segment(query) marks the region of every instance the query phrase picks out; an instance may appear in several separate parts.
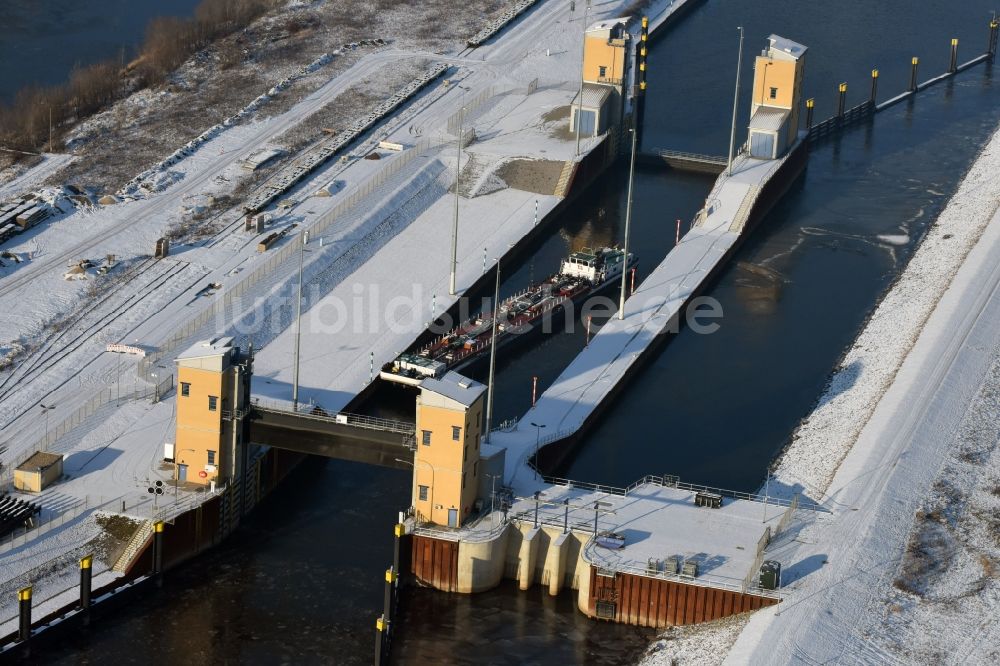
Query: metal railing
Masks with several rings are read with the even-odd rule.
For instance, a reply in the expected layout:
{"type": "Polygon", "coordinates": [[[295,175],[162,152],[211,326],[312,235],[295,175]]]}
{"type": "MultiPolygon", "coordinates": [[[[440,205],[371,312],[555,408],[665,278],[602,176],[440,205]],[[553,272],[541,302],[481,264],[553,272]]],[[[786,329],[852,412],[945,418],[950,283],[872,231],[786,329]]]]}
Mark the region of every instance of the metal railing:
{"type": "Polygon", "coordinates": [[[717,156],[679,151],[666,149],[653,149],[648,151],[643,151],[648,154],[657,155],[665,159],[676,159],[713,165],[725,166],[729,159],[725,156],[717,156]]]}
{"type": "MultiPolygon", "coordinates": [[[[250,271],[236,283],[224,286],[222,295],[174,331],[172,335],[159,344],[155,352],[139,361],[139,376],[148,380],[159,363],[165,358],[218,318],[212,332],[223,329],[231,323],[229,318],[224,317],[227,311],[241,305],[237,302],[286,262],[295,261],[299,248],[295,242],[287,242],[279,249],[269,253],[263,263],[250,271]]],[[[309,233],[314,236],[324,231],[335,221],[340,219],[426,150],[435,144],[426,138],[390,160],[385,168],[379,171],[327,213],[307,228],[309,233]]],[[[162,368],[168,372],[173,372],[172,368],[162,368]]]]}
{"type": "Polygon", "coordinates": [[[16,548],[74,520],[82,514],[118,505],[125,496],[121,495],[108,500],[103,496],[94,496],[88,495],[84,498],[63,511],[45,520],[39,519],[37,524],[29,528],[17,528],[4,538],[0,543],[0,555],[16,548]]]}
{"type": "Polygon", "coordinates": [[[824,507],[811,501],[802,507],[797,495],[790,500],[770,496],[718,488],[709,486],[681,482],[668,475],[661,476],[647,475],[625,487],[620,487],[576,481],[557,477],[543,477],[543,481],[550,484],[625,497],[638,488],[646,484],[679,489],[694,492],[700,492],[716,494],[734,499],[739,499],[758,502],[766,502],[773,505],[789,507],[794,504],[795,508],[802,508],[814,511],[827,511],[824,507]]]}
{"type": "MultiPolygon", "coordinates": [[[[412,435],[416,432],[414,423],[352,413],[340,412],[333,415],[310,413],[309,411],[295,410],[290,407],[286,407],[259,401],[255,401],[252,408],[257,411],[296,416],[296,417],[320,422],[333,423],[367,429],[391,432],[412,435]]],[[[315,408],[308,405],[304,405],[305,409],[315,408]]]]}
{"type": "MultiPolygon", "coordinates": [[[[700,577],[689,577],[664,571],[650,571],[647,564],[630,561],[610,562],[603,562],[598,566],[608,572],[620,573],[681,583],[731,591],[776,599],[780,599],[781,595],[776,590],[768,590],[757,587],[747,587],[744,581],[738,582],[729,582],[718,578],[700,577]]],[[[592,547],[593,539],[585,547],[585,560],[587,551],[592,547]]],[[[586,560],[593,564],[598,565],[591,560],[586,560]]]]}

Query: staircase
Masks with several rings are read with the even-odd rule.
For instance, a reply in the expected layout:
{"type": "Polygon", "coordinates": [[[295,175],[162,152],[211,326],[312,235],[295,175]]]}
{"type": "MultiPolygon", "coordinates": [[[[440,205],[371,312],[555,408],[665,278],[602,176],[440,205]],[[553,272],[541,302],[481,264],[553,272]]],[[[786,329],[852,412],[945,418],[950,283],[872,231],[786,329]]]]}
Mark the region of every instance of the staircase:
{"type": "Polygon", "coordinates": [[[126,573],[134,560],[142,551],[153,535],[153,522],[150,520],[144,520],[136,529],[128,543],[125,549],[112,567],[112,570],[123,574],[126,573]]]}
{"type": "Polygon", "coordinates": [[[729,231],[737,234],[741,233],[746,224],[754,204],[760,193],[761,188],[758,186],[753,186],[747,192],[730,226],[729,231]]]}
{"type": "Polygon", "coordinates": [[[554,195],[560,197],[565,197],[569,190],[578,164],[575,160],[565,162],[561,172],[554,191],[554,195]]]}

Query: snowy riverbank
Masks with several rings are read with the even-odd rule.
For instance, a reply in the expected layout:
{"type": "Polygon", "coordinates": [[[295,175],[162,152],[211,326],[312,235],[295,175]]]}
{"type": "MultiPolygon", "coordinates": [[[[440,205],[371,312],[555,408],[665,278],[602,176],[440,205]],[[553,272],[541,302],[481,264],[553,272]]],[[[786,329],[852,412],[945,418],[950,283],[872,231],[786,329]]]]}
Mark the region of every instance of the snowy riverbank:
{"type": "MultiPolygon", "coordinates": [[[[904,362],[919,363],[926,354],[910,354],[947,290],[960,301],[969,280],[955,280],[960,268],[967,274],[993,255],[982,248],[969,255],[987,232],[1000,224],[1000,134],[998,130],[987,144],[896,283],[885,296],[835,372],[812,414],[803,422],[775,466],[771,494],[803,493],[819,501],[829,499],[826,493],[846,456],[868,459],[875,444],[882,445],[882,437],[859,438],[886,392],[892,387],[904,362]]],[[[982,451],[972,445],[986,437],[971,438],[962,433],[976,429],[976,423],[964,423],[962,427],[941,440],[940,449],[948,451],[941,471],[927,470],[934,487],[912,482],[909,495],[894,522],[893,534],[881,539],[887,566],[879,569],[877,582],[870,581],[868,625],[883,623],[884,631],[870,625],[863,641],[877,640],[883,656],[908,652],[899,635],[916,640],[921,629],[936,628],[925,638],[932,641],[941,634],[942,623],[954,626],[960,615],[954,607],[935,602],[961,588],[958,602],[972,618],[995,617],[995,575],[976,578],[973,593],[965,591],[970,566],[964,564],[993,561],[982,545],[990,528],[981,518],[996,510],[996,497],[991,498],[988,469],[995,468],[996,448],[982,451]],[[915,556],[924,552],[929,530],[948,531],[949,554],[963,567],[923,570],[927,563],[915,556]],[[906,590],[907,575],[917,571],[928,589],[906,590]],[[922,506],[915,524],[910,505],[922,506]],[[947,510],[960,497],[962,510],[947,510]],[[966,460],[971,449],[979,457],[974,461],[966,460]]],[[[641,662],[645,666],[668,664],[716,664],[724,662],[748,618],[739,618],[664,633],[641,662]]],[[[853,556],[820,543],[836,529],[835,519],[808,526],[802,535],[828,554],[823,557],[839,565],[853,556]]],[[[995,389],[986,382],[964,417],[975,416],[980,427],[996,414],[995,389]]],[[[774,641],[776,628],[769,613],[745,633],[750,651],[764,643],[764,632],[774,641]]],[[[968,620],[960,631],[947,632],[956,648],[981,648],[982,641],[969,646],[960,634],[974,635],[977,623],[968,620]]],[[[887,527],[884,520],[877,520],[868,528],[871,540],[887,527]]],[[[808,586],[812,577],[789,581],[793,587],[808,586]]],[[[735,664],[750,652],[728,655],[735,664]]],[[[900,391],[913,382],[901,381],[900,391]]],[[[798,597],[804,588],[788,592],[798,597]]]]}
{"type": "Polygon", "coordinates": [[[840,364],[814,410],[797,430],[790,445],[780,457],[773,469],[779,492],[790,496],[800,491],[821,502],[836,471],[871,416],[881,397],[892,383],[901,364],[915,343],[927,320],[1000,205],[1000,134],[999,130],[986,145],[946,207],[931,228],[895,285],[889,290],[840,364]]]}

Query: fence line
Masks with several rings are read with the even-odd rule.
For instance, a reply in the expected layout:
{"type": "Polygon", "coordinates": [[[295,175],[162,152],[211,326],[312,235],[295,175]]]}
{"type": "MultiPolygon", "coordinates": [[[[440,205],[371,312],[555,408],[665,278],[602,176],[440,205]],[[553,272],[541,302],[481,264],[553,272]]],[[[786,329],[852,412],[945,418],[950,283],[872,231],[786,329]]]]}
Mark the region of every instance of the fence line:
{"type": "MultiPolygon", "coordinates": [[[[269,254],[266,260],[233,285],[224,288],[222,297],[218,298],[179,328],[166,340],[158,345],[157,351],[140,360],[138,367],[139,376],[149,380],[156,365],[195,333],[233,305],[235,301],[246,294],[265,278],[269,276],[283,263],[293,258],[300,248],[297,242],[286,242],[281,248],[269,254]]],[[[391,160],[388,165],[370,178],[360,187],[307,228],[309,234],[319,234],[329,227],[332,223],[357,205],[435,143],[429,139],[424,139],[408,150],[391,160]]]]}

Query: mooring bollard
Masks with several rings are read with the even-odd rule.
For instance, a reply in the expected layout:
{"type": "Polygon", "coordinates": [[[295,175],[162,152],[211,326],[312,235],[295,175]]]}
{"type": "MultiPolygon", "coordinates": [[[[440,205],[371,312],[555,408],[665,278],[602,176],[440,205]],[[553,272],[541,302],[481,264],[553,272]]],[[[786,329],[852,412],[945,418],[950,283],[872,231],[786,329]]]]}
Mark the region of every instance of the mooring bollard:
{"type": "Polygon", "coordinates": [[[950,63],[949,72],[954,75],[957,71],[958,60],[957,62],[958,54],[958,39],[954,37],[951,41],[951,48],[950,63]]]}
{"type": "Polygon", "coordinates": [[[92,568],[93,554],[88,554],[79,560],[80,574],[80,609],[85,612],[83,623],[88,623],[88,613],[91,603],[92,568]]]}
{"type": "Polygon", "coordinates": [[[375,655],[374,662],[375,666],[382,666],[385,662],[387,658],[386,647],[386,634],[388,630],[388,622],[383,616],[376,619],[376,632],[375,655]]]}
{"type": "Polygon", "coordinates": [[[405,533],[405,525],[401,523],[397,523],[394,527],[394,545],[393,566],[393,570],[397,572],[397,578],[400,570],[401,546],[401,540],[405,533]]]}
{"type": "Polygon", "coordinates": [[[385,579],[384,604],[384,611],[383,616],[387,622],[391,622],[394,603],[393,588],[396,578],[395,570],[391,567],[386,570],[385,579]]]}
{"type": "Polygon", "coordinates": [[[870,102],[873,106],[876,102],[877,92],[877,88],[879,73],[879,69],[872,69],[872,85],[871,89],[870,102]]]}
{"type": "Polygon", "coordinates": [[[919,57],[913,57],[911,60],[911,73],[909,91],[912,93],[916,93],[918,89],[917,78],[917,72],[919,61],[919,57]]]}
{"type": "Polygon", "coordinates": [[[845,110],[847,86],[846,82],[839,84],[838,109],[837,116],[838,120],[842,120],[844,115],[845,110]]]}
{"type": "Polygon", "coordinates": [[[813,124],[813,120],[814,106],[815,102],[814,98],[810,98],[806,100],[807,117],[806,122],[807,130],[811,130],[813,124]]]}
{"type": "Polygon", "coordinates": [[[153,572],[156,577],[157,588],[162,586],[163,557],[163,543],[164,521],[157,521],[154,525],[153,562],[153,572]]]}
{"type": "Polygon", "coordinates": [[[1000,24],[994,15],[989,25],[990,31],[989,36],[988,47],[989,61],[993,62],[996,54],[998,39],[998,29],[1000,29],[1000,24]]]}
{"type": "Polygon", "coordinates": [[[32,586],[28,586],[18,591],[19,611],[19,625],[18,640],[22,642],[29,641],[31,634],[31,622],[32,586]]]}

